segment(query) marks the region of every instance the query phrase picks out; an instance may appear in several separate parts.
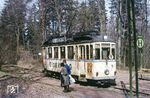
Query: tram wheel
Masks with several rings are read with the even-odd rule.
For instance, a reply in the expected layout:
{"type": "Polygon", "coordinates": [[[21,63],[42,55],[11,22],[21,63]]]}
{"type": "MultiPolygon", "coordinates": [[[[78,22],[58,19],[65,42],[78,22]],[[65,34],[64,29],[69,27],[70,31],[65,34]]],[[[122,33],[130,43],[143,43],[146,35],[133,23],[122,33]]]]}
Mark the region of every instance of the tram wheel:
{"type": "Polygon", "coordinates": [[[111,84],[114,86],[118,85],[116,83],[116,79],[115,79],[111,81],[113,82],[111,84]]]}

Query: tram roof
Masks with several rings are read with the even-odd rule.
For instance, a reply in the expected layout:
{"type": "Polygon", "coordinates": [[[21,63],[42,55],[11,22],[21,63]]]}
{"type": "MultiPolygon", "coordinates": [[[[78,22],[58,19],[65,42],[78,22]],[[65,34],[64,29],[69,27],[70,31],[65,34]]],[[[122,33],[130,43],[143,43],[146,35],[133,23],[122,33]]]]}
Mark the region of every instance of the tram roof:
{"type": "Polygon", "coordinates": [[[55,36],[57,35],[53,36],[49,37],[49,38],[48,40],[44,42],[43,47],[57,45],[63,45],[76,44],[85,43],[100,42],[115,42],[109,37],[111,36],[100,35],[100,33],[96,31],[88,31],[84,32],[79,32],[72,34],[74,35],[63,36],[65,35],[59,36],[55,36]]]}

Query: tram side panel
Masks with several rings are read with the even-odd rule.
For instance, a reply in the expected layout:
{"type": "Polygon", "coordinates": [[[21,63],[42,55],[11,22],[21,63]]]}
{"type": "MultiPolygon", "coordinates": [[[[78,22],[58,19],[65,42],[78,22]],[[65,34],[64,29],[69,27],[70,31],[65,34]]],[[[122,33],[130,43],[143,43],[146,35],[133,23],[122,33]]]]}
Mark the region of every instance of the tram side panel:
{"type": "MultiPolygon", "coordinates": [[[[90,80],[94,80],[98,82],[99,81],[104,81],[109,82],[109,80],[114,80],[115,78],[116,66],[116,62],[114,61],[108,61],[107,65],[106,62],[107,61],[86,61],[88,62],[82,61],[78,62],[74,60],[67,60],[67,63],[70,65],[71,69],[72,75],[75,76],[79,77],[79,81],[82,81],[84,79],[90,80]]],[[[54,72],[59,73],[61,68],[60,65],[60,64],[62,61],[63,60],[53,59],[44,59],[45,61],[45,66],[46,70],[50,72],[54,72]]]]}
{"type": "Polygon", "coordinates": [[[60,62],[61,64],[60,60],[55,59],[51,60],[53,59],[49,59],[49,64],[46,66],[49,66],[49,69],[47,69],[53,72],[60,72],[60,62]]]}

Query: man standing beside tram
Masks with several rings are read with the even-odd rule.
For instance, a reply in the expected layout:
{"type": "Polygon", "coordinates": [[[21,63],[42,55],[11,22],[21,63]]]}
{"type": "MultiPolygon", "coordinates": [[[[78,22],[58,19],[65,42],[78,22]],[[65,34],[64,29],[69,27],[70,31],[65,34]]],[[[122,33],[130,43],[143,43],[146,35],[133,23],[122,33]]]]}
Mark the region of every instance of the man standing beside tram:
{"type": "Polygon", "coordinates": [[[60,71],[62,79],[61,77],[61,86],[65,87],[64,88],[64,92],[69,92],[70,91],[69,87],[70,83],[71,69],[70,67],[66,62],[66,60],[63,60],[63,63],[61,63],[61,67],[62,67],[61,71],[60,71]]]}

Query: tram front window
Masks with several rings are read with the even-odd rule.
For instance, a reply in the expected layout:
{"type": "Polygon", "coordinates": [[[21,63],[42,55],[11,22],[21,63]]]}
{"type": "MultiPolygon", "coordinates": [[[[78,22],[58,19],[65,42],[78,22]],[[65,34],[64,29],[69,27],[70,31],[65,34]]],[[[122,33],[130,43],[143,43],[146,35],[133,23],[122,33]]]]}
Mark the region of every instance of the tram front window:
{"type": "Polygon", "coordinates": [[[109,59],[110,49],[111,48],[102,48],[102,59],[109,59]]]}

